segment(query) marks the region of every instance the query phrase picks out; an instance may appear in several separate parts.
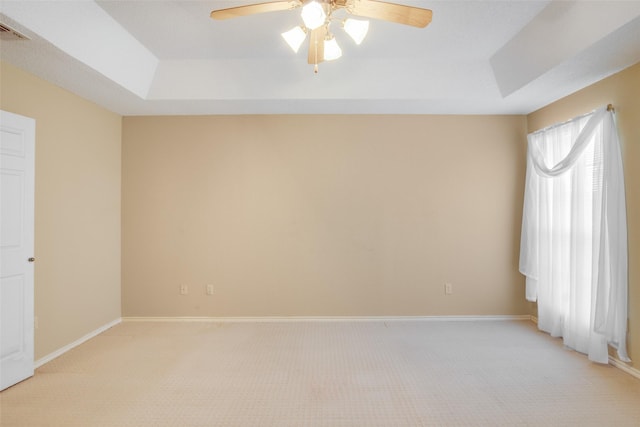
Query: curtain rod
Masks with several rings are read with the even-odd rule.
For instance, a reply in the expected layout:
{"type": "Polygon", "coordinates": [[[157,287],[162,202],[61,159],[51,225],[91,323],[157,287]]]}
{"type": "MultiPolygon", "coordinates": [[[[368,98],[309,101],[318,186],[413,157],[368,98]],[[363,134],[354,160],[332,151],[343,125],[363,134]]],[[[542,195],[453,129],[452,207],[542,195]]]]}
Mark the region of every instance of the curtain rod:
{"type": "MultiPolygon", "coordinates": [[[[545,131],[552,129],[556,127],[562,126],[569,123],[589,116],[595,113],[597,110],[592,111],[565,121],[556,123],[540,129],[530,133],[530,135],[536,134],[545,131]]],[[[616,113],[614,107],[612,104],[608,104],[605,110],[616,113]]]]}

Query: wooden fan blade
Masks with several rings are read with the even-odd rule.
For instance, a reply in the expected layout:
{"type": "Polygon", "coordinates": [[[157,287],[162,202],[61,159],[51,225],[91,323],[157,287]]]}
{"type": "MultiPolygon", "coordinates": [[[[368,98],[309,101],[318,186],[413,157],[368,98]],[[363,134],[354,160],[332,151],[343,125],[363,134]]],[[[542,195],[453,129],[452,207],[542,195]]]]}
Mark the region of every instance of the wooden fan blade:
{"type": "Polygon", "coordinates": [[[308,64],[318,64],[324,61],[324,41],[326,37],[327,33],[327,27],[324,25],[311,31],[310,36],[310,40],[308,56],[308,64]]]}
{"type": "Polygon", "coordinates": [[[220,20],[262,13],[289,10],[302,6],[302,0],[287,0],[285,1],[276,1],[270,2],[236,7],[218,10],[213,10],[209,16],[213,19],[220,20]]]}
{"type": "Polygon", "coordinates": [[[370,0],[355,0],[349,10],[353,15],[382,20],[422,28],[426,27],[432,20],[432,10],[385,2],[370,0]]]}

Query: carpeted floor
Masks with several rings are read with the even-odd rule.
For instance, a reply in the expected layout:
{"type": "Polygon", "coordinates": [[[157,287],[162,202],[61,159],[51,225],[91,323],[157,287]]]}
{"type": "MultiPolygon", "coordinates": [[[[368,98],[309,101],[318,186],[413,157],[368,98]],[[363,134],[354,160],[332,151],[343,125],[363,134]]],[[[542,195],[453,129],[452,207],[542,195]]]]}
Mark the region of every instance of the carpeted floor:
{"type": "Polygon", "coordinates": [[[77,426],[142,427],[181,426],[472,426],[640,426],[640,380],[613,367],[593,364],[584,356],[565,349],[560,341],[538,331],[533,323],[526,321],[393,321],[341,322],[210,323],[206,322],[124,322],[36,370],[36,376],[0,393],[0,426],[77,426]]]}

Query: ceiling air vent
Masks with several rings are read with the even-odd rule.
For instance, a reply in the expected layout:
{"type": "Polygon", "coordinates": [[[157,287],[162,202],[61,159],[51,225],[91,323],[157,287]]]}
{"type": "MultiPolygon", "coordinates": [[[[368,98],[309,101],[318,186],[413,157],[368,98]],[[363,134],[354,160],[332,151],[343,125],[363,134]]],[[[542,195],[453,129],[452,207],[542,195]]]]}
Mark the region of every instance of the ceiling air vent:
{"type": "Polygon", "coordinates": [[[29,38],[3,23],[0,23],[0,40],[28,40],[29,38]]]}

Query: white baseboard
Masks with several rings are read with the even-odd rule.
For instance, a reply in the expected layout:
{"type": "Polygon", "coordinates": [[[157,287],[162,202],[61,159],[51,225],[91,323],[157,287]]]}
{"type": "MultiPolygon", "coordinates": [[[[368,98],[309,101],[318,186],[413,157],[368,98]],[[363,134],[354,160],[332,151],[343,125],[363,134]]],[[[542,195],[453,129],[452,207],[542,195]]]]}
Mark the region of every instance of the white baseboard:
{"type": "Polygon", "coordinates": [[[609,363],[613,366],[639,379],[640,379],[640,370],[630,366],[624,362],[623,362],[616,358],[615,357],[609,356],[609,363]]]}
{"type": "Polygon", "coordinates": [[[355,322],[422,321],[494,321],[517,320],[531,320],[531,315],[490,315],[486,316],[282,316],[246,317],[122,317],[123,322],[141,322],[145,321],[158,322],[224,322],[229,323],[238,322],[257,322],[261,323],[270,322],[355,322]]]}
{"type": "Polygon", "coordinates": [[[87,334],[75,341],[41,358],[34,362],[34,370],[54,359],[85,342],[94,337],[114,326],[120,323],[122,320],[120,317],[110,322],[87,334]]]}

